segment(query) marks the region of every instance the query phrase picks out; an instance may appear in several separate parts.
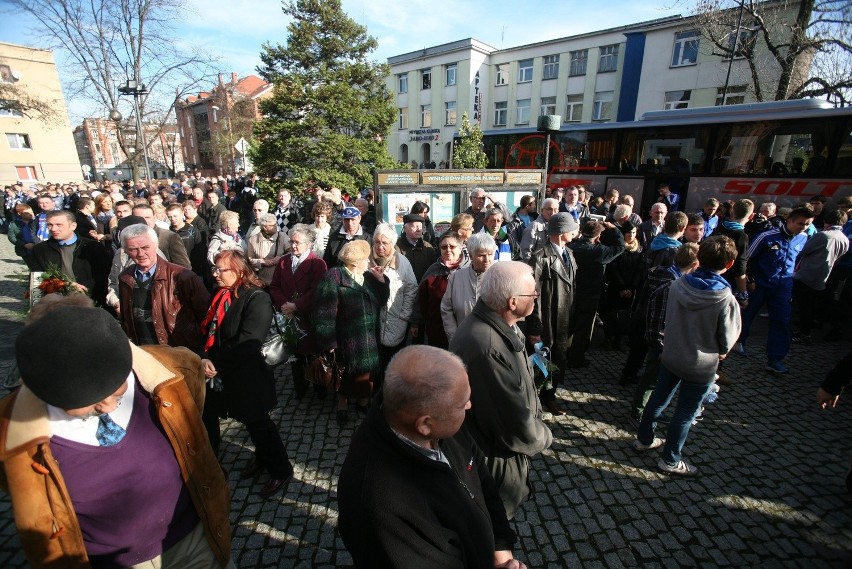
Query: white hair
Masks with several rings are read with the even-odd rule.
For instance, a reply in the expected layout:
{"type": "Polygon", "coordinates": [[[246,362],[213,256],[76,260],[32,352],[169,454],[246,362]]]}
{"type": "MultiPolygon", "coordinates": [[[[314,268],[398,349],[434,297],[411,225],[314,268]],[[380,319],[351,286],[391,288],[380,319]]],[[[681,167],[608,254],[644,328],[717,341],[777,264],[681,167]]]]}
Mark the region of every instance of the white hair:
{"type": "Polygon", "coordinates": [[[506,261],[493,264],[484,274],[480,287],[480,297],[487,306],[493,310],[500,311],[505,309],[510,298],[520,293],[522,279],[525,275],[532,274],[532,268],[525,263],[514,261],[506,261]]]}
{"type": "Polygon", "coordinates": [[[388,223],[382,223],[377,225],[373,232],[373,242],[378,237],[385,237],[389,240],[391,244],[395,244],[397,242],[398,236],[395,230],[394,226],[388,223]]]}
{"type": "Polygon", "coordinates": [[[632,214],[632,206],[625,204],[620,204],[616,206],[613,215],[614,220],[619,220],[628,217],[632,214]]]}
{"type": "Polygon", "coordinates": [[[158,237],[154,229],[143,223],[136,223],[138,224],[133,224],[126,227],[120,231],[120,237],[122,248],[126,250],[126,243],[128,239],[139,237],[146,234],[152,241],[155,246],[158,246],[158,237]]]}
{"type": "Polygon", "coordinates": [[[482,232],[473,234],[467,239],[466,244],[467,249],[471,256],[474,256],[480,252],[485,251],[492,254],[496,251],[497,247],[496,243],[493,238],[487,233],[482,232]]]}

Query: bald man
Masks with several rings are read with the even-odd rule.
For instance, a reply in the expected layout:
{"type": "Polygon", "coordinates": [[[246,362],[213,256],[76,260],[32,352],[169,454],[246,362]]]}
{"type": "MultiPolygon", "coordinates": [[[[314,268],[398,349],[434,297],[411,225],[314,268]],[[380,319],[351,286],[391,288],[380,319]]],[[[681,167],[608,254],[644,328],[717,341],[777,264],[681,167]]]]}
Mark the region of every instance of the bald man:
{"type": "Polygon", "coordinates": [[[497,568],[518,569],[526,566],[513,558],[511,547],[517,541],[481,452],[467,433],[459,430],[470,407],[470,388],[464,366],[459,358],[443,349],[420,345],[404,348],[389,363],[383,384],[381,404],[375,404],[354,436],[340,475],[338,487],[339,518],[338,529],[357,567],[413,568],[461,567],[487,569],[497,568]]]}

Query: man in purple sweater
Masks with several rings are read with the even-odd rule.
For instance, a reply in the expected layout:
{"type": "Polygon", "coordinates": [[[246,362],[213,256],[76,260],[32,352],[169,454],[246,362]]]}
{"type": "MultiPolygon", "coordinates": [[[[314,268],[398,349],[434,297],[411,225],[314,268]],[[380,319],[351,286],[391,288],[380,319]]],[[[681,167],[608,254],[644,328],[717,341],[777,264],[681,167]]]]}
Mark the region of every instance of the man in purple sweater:
{"type": "Polygon", "coordinates": [[[199,357],[186,349],[161,346],[136,347],[128,342],[117,322],[101,309],[62,305],[24,328],[16,339],[16,357],[24,385],[0,402],[0,487],[10,495],[22,546],[31,567],[131,567],[147,562],[162,569],[192,567],[215,569],[233,567],[230,550],[229,495],[227,483],[211,448],[200,415],[203,404],[204,378],[199,357]]]}

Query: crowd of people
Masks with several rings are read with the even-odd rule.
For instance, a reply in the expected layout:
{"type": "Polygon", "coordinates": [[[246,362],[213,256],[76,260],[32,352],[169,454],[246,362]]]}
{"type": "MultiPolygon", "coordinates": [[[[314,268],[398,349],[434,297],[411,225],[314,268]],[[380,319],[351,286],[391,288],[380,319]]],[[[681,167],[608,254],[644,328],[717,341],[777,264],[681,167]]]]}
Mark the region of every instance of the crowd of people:
{"type": "MultiPolygon", "coordinates": [[[[602,327],[605,348],[628,352],[619,383],[636,387],[625,416],[634,426],[636,451],[660,450],[658,469],[672,475],[695,476],[698,470],[681,458],[684,442],[711,397],[729,382],[722,363],[729,357],[752,357],[748,341],[753,321],[766,310],[770,321],[765,371],[785,375],[790,342],[813,343],[819,325],[827,325],[822,341],[840,340],[852,301],[851,200],[841,200],[829,212],[821,196],[786,212],[745,199],[722,203],[710,198],[699,212],[682,213],[680,197],[665,186],[643,220],[632,197],[612,188],[599,197],[580,186],[553,188],[540,204],[534,195],[523,196],[514,212],[481,187],[469,191],[470,204],[440,234],[432,223],[428,203],[414,202],[400,231],[376,217],[371,192],[350,201],[336,188],[316,189],[299,199],[281,187],[273,204],[258,196],[255,176],[228,179],[189,178],[127,187],[114,183],[6,187],[4,208],[7,236],[30,271],[62,275],[73,295],[41,299],[53,308],[26,326],[15,346],[23,386],[0,404],[0,416],[20,421],[24,411],[38,415],[41,426],[26,435],[9,429],[0,451],[8,467],[32,470],[5,484],[22,519],[39,527],[21,541],[35,567],[66,555],[96,566],[124,566],[156,558],[209,560],[205,566],[228,566],[227,485],[220,472],[194,472],[215,463],[220,444],[219,419],[231,417],[245,426],[255,454],[239,476],[264,480],[257,492],[268,499],[286,487],[294,472],[279,427],[271,417],[279,393],[261,350],[276,312],[292,322],[298,335],[289,360],[295,397],[334,398],[334,422],[342,429],[356,412],[364,415],[339,477],[340,533],[358,566],[420,566],[523,567],[510,551],[516,539],[509,522],[530,495],[529,460],[554,440],[544,418],[566,413],[556,389],[586,365],[595,328],[602,327]],[[132,537],[149,522],[112,527],[114,515],[86,501],[101,487],[110,495],[123,493],[148,516],[174,499],[161,541],[132,537]],[[60,328],[64,335],[54,356],[67,372],[60,381],[30,347],[60,328]],[[333,388],[310,383],[308,370],[319,357],[335,362],[341,376],[333,388]],[[151,454],[173,447],[176,460],[150,480],[136,482],[151,454]],[[48,492],[38,478],[59,467],[52,457],[61,457],[63,478],[48,492]],[[657,424],[676,392],[680,393],[664,437],[655,436],[657,424]],[[82,474],[106,457],[122,462],[89,479],[82,474]],[[70,496],[60,527],[49,494],[70,496]],[[74,329],[89,325],[100,340],[95,347],[74,329]],[[160,499],[143,503],[155,483],[169,489],[160,499]],[[36,488],[38,504],[29,504],[23,494],[36,488]],[[87,297],[99,308],[77,304],[87,297]],[[799,316],[794,333],[792,306],[799,316]]],[[[836,381],[820,392],[821,403],[836,403],[836,381]]]]}

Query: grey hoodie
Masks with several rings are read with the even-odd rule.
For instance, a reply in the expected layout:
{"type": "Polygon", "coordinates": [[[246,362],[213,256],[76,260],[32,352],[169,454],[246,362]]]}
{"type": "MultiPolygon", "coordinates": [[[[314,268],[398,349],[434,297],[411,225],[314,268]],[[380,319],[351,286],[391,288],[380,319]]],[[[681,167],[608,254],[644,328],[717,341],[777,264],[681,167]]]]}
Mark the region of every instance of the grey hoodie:
{"type": "Polygon", "coordinates": [[[720,286],[718,281],[725,282],[720,276],[699,269],[695,274],[683,276],[671,284],[667,303],[664,344],[661,361],[667,370],[686,381],[697,383],[712,383],[718,366],[720,355],[726,355],[732,348],[739,336],[741,328],[740,308],[728,285],[720,286]]]}

